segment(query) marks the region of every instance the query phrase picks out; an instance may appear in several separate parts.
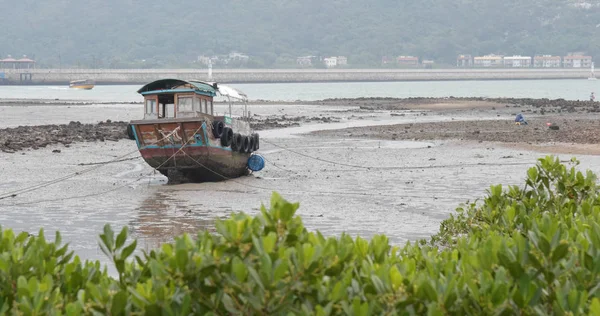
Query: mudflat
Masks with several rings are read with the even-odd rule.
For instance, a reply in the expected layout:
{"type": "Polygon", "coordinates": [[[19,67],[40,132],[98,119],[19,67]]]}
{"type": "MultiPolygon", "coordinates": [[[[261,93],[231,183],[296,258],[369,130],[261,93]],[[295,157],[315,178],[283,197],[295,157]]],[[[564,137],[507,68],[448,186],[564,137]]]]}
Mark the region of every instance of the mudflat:
{"type": "Polygon", "coordinates": [[[491,142],[510,147],[555,153],[600,154],[600,123],[599,102],[534,99],[419,99],[385,100],[373,99],[370,105],[363,99],[361,109],[370,109],[374,111],[388,110],[393,115],[407,115],[395,113],[393,111],[412,110],[422,110],[424,115],[450,116],[450,121],[421,122],[349,128],[334,130],[314,131],[313,135],[330,137],[379,139],[390,140],[447,140],[481,142],[491,142]],[[515,122],[516,114],[522,114],[528,124],[515,122]],[[499,119],[489,119],[494,116],[499,119]]]}

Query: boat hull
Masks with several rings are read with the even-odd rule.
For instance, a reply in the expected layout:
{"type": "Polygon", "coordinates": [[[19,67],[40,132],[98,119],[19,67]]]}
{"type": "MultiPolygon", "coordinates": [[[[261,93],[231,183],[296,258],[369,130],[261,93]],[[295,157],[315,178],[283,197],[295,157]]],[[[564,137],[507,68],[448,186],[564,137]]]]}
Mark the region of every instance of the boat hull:
{"type": "Polygon", "coordinates": [[[169,183],[194,182],[209,182],[220,181],[239,177],[248,174],[247,163],[250,153],[235,151],[228,147],[222,146],[220,140],[213,135],[212,129],[207,126],[212,126],[212,122],[208,120],[204,121],[192,120],[172,120],[168,122],[146,122],[142,121],[132,122],[132,127],[135,139],[142,157],[148,164],[169,178],[169,183]]]}
{"type": "Polygon", "coordinates": [[[70,88],[75,89],[90,90],[94,88],[94,85],[73,85],[71,86],[70,87],[70,88]]]}

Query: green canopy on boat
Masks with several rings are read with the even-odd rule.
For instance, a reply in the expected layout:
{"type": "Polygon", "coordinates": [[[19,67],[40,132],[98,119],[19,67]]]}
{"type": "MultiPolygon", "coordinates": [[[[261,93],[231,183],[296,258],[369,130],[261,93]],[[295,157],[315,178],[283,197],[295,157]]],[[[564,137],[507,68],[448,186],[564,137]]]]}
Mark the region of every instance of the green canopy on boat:
{"type": "Polygon", "coordinates": [[[158,92],[167,93],[171,90],[189,89],[198,93],[212,96],[216,96],[217,89],[215,88],[216,84],[212,85],[208,83],[199,81],[188,81],[177,79],[162,79],[149,83],[140,88],[137,92],[141,94],[151,94],[151,92],[158,92]]]}

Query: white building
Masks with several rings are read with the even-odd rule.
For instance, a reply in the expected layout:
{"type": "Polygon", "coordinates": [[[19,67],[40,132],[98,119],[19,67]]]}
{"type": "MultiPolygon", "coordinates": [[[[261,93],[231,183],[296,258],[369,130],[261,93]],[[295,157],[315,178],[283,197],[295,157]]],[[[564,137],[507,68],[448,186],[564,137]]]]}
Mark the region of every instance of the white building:
{"type": "Polygon", "coordinates": [[[324,58],[323,61],[326,67],[328,68],[332,68],[337,66],[338,64],[338,57],[327,57],[329,58],[324,58]]]}
{"type": "Polygon", "coordinates": [[[531,63],[532,59],[530,56],[525,56],[516,55],[512,56],[503,57],[504,67],[521,68],[527,68],[531,67],[531,63]]]}
{"type": "Polygon", "coordinates": [[[502,63],[503,59],[502,56],[495,55],[491,54],[493,55],[478,56],[473,58],[473,63],[475,67],[502,67],[502,63]]]}
{"type": "Polygon", "coordinates": [[[296,62],[298,65],[303,66],[311,66],[313,61],[316,57],[317,56],[303,56],[301,57],[297,57],[296,62]]]}
{"type": "Polygon", "coordinates": [[[537,68],[560,68],[561,66],[561,57],[559,56],[545,55],[538,55],[533,58],[533,66],[537,68]]]}
{"type": "Polygon", "coordinates": [[[231,52],[228,56],[230,61],[235,61],[246,62],[249,60],[249,56],[244,54],[235,52],[231,52]]]}

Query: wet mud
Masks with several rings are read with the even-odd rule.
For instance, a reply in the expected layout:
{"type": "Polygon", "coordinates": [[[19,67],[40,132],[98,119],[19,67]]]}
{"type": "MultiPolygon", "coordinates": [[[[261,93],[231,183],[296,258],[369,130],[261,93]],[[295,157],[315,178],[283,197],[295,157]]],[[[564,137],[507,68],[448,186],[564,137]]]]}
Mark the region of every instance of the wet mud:
{"type": "Polygon", "coordinates": [[[600,102],[584,101],[578,101],[559,99],[552,100],[548,99],[514,98],[483,98],[479,97],[471,98],[460,98],[449,97],[445,98],[407,98],[403,99],[391,98],[368,98],[346,99],[328,99],[307,103],[334,106],[357,106],[362,109],[379,110],[398,110],[421,109],[434,109],[439,110],[450,109],[483,108],[497,108],[501,107],[512,108],[526,107],[525,112],[537,113],[541,114],[550,113],[560,113],[564,112],[573,113],[593,113],[600,112],[600,102]]]}
{"type": "Polygon", "coordinates": [[[547,116],[527,119],[527,125],[518,125],[511,119],[478,121],[478,120],[403,124],[383,126],[374,126],[314,132],[315,135],[331,137],[370,138],[392,140],[444,140],[448,139],[473,141],[490,142],[537,144],[554,142],[582,144],[600,144],[600,116],[594,118],[559,116],[547,116]]]}

